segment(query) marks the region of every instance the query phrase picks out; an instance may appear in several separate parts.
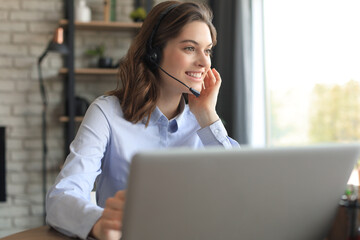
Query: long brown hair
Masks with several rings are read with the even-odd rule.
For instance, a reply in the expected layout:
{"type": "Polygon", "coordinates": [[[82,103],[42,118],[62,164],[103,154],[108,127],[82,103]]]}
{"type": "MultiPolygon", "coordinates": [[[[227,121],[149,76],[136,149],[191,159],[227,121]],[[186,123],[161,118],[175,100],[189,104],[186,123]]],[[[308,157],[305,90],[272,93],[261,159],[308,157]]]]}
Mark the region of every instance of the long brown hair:
{"type": "Polygon", "coordinates": [[[212,37],[213,45],[216,45],[216,31],[212,23],[212,12],[206,5],[192,2],[165,1],[155,6],[148,14],[139,32],[133,41],[127,53],[120,63],[118,76],[121,83],[116,89],[107,94],[113,95],[119,98],[120,103],[125,119],[131,122],[136,123],[147,117],[146,127],[148,125],[151,115],[155,108],[159,95],[159,74],[158,70],[151,70],[146,62],[146,57],[147,51],[146,46],[160,15],[171,6],[176,5],[163,19],[160,23],[152,42],[153,47],[162,50],[169,40],[177,37],[180,33],[183,27],[188,23],[195,21],[200,21],[205,22],[208,26],[212,37]]]}

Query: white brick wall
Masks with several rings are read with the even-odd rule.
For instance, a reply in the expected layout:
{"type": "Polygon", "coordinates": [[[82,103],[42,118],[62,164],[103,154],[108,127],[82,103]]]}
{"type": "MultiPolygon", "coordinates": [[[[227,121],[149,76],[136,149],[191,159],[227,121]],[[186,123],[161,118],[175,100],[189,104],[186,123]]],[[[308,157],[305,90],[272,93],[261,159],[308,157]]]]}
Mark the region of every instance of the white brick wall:
{"type": "MultiPolygon", "coordinates": [[[[41,114],[42,108],[38,82],[37,59],[44,50],[52,36],[53,32],[58,25],[58,20],[63,17],[63,0],[0,0],[0,126],[6,126],[6,139],[7,201],[0,204],[0,238],[23,230],[39,226],[43,224],[42,189],[42,169],[41,114]]],[[[65,158],[64,153],[64,124],[59,122],[58,117],[64,114],[63,77],[58,74],[58,70],[63,64],[62,58],[56,54],[50,53],[42,63],[43,75],[49,99],[48,120],[48,185],[52,184],[65,158]]],[[[76,67],[87,67],[95,61],[83,54],[86,50],[99,44],[105,43],[107,49],[106,54],[114,58],[115,63],[126,53],[133,35],[127,32],[107,32],[77,31],[75,35],[75,61],[76,67]]],[[[116,87],[116,81],[115,76],[76,76],[76,95],[86,98],[89,102],[98,96],[116,87]]],[[[133,9],[133,0],[117,0],[117,21],[130,21],[128,16],[133,9]]],[[[91,8],[93,20],[103,20],[102,0],[88,0],[88,4],[91,8]]]]}
{"type": "MultiPolygon", "coordinates": [[[[45,49],[59,21],[63,16],[63,0],[1,0],[0,7],[0,126],[6,126],[6,132],[7,202],[0,204],[0,238],[19,231],[43,225],[42,174],[42,161],[41,118],[42,108],[38,82],[37,59],[45,49]]],[[[64,77],[58,74],[58,69],[64,65],[61,56],[50,52],[42,63],[43,75],[47,89],[49,104],[47,117],[48,121],[48,186],[52,184],[65,158],[64,153],[64,124],[59,122],[58,117],[64,114],[64,77]]],[[[112,57],[118,60],[126,51],[130,43],[132,35],[128,33],[77,31],[75,36],[76,50],[76,67],[84,67],[89,65],[90,59],[84,55],[85,50],[98,44],[104,43],[112,57]],[[90,35],[92,40],[87,40],[90,35]]],[[[116,85],[115,77],[81,76],[76,85],[76,93],[89,101],[109,90],[113,89],[116,85]]],[[[102,0],[87,0],[94,13],[93,19],[102,20],[102,0]],[[97,6],[101,9],[92,9],[97,6]]],[[[132,10],[133,0],[118,0],[118,10],[125,6],[128,10],[127,16],[117,16],[124,21],[130,21],[128,14],[132,10]]]]}

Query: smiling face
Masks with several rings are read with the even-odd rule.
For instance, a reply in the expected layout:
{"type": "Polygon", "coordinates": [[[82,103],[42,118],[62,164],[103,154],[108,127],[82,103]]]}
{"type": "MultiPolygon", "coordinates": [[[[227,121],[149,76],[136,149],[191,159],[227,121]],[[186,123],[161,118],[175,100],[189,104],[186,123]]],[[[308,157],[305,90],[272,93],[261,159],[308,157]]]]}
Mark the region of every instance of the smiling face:
{"type": "MultiPolygon", "coordinates": [[[[211,59],[212,37],[209,28],[206,23],[199,21],[195,21],[185,25],[182,29],[181,33],[175,38],[169,40],[166,44],[163,50],[163,56],[160,63],[161,67],[170,74],[183,82],[187,85],[201,92],[203,80],[207,71],[210,69],[211,63],[211,59]]],[[[185,93],[189,93],[189,90],[184,86],[161,71],[159,70],[161,81],[161,91],[166,91],[166,93],[180,94],[185,93]]]]}

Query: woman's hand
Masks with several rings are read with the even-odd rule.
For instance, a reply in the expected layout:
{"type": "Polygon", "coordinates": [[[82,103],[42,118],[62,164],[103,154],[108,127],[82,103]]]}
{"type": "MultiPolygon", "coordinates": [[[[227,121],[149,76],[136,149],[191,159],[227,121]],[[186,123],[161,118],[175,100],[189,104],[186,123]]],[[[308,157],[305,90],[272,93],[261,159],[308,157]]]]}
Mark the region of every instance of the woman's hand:
{"type": "Polygon", "coordinates": [[[217,99],[221,83],[221,78],[219,73],[214,68],[208,70],[204,79],[204,89],[202,89],[200,96],[196,98],[193,94],[188,94],[189,105],[190,109],[195,116],[200,126],[203,128],[213,123],[219,119],[219,117],[216,112],[216,107],[217,99]]]}
{"type": "Polygon", "coordinates": [[[125,201],[125,191],[119,191],[112,197],[107,199],[103,213],[99,220],[95,223],[91,231],[91,235],[97,239],[102,240],[119,240],[121,237],[121,233],[123,213],[125,201]]]}

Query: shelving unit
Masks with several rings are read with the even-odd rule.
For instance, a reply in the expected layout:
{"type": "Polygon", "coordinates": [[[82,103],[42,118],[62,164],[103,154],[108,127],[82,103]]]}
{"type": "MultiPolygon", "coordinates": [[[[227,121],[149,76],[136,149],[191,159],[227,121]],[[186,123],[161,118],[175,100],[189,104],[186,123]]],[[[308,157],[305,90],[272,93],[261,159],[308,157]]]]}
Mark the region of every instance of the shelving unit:
{"type": "MultiPolygon", "coordinates": [[[[65,116],[61,116],[59,119],[59,121],[65,123],[69,121],[69,117],[65,116]]],[[[75,122],[81,122],[83,120],[83,116],[76,116],[74,119],[75,122]]]]}
{"type": "Polygon", "coordinates": [[[102,21],[80,22],[74,21],[74,0],[64,0],[65,14],[65,19],[60,19],[59,25],[63,27],[65,31],[65,42],[67,45],[70,53],[66,56],[64,68],[61,68],[59,73],[65,76],[65,88],[66,110],[69,115],[60,117],[59,121],[63,122],[65,125],[65,154],[68,154],[68,148],[72,140],[74,139],[76,130],[75,123],[82,121],[82,116],[75,116],[75,75],[117,75],[117,69],[86,68],[75,69],[74,62],[74,42],[75,30],[105,31],[126,31],[135,32],[141,27],[142,23],[124,22],[106,22],[102,21]]]}
{"type": "MultiPolygon", "coordinates": [[[[78,68],[74,70],[75,72],[75,74],[92,75],[116,75],[118,70],[117,69],[107,68],[78,68]]],[[[61,74],[66,74],[68,73],[68,69],[66,68],[61,68],[59,72],[61,74]]]]}
{"type": "MultiPolygon", "coordinates": [[[[125,30],[132,30],[136,31],[140,28],[142,24],[141,23],[127,22],[110,22],[98,21],[84,22],[80,22],[74,21],[74,25],[77,30],[102,30],[106,31],[125,30]]],[[[63,19],[59,21],[59,25],[65,27],[70,23],[67,19],[63,19]]]]}

